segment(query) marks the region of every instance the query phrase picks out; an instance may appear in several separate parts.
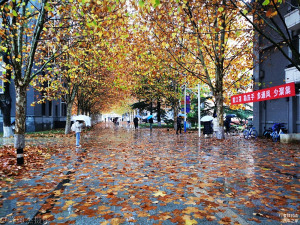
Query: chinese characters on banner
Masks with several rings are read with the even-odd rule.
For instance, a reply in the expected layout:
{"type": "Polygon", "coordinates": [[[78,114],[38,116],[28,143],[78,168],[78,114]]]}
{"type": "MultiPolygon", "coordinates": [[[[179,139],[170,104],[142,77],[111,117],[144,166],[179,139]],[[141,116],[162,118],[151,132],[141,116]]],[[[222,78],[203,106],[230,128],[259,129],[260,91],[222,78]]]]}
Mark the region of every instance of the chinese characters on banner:
{"type": "Polygon", "coordinates": [[[232,105],[237,104],[242,104],[251,102],[255,102],[268,100],[282,98],[286,97],[295,96],[295,83],[290,83],[278,86],[277,86],[270,88],[260,90],[243,94],[231,96],[231,103],[232,105]]]}

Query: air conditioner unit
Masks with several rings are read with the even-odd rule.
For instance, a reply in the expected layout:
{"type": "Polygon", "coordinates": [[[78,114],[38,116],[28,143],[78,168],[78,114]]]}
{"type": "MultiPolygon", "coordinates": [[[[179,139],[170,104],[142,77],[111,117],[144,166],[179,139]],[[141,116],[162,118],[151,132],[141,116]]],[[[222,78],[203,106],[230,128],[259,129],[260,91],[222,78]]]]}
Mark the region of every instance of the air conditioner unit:
{"type": "Polygon", "coordinates": [[[286,83],[290,83],[294,82],[296,83],[300,83],[300,72],[296,67],[293,67],[285,69],[285,81],[286,83]]]}

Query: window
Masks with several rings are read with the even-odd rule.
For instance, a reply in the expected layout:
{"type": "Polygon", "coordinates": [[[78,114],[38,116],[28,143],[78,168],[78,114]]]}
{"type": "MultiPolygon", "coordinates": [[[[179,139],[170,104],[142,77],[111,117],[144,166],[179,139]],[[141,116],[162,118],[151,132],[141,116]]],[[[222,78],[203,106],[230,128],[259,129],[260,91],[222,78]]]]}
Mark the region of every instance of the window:
{"type": "Polygon", "coordinates": [[[42,103],[42,116],[45,116],[46,114],[46,103],[44,103],[46,102],[42,103]]]}
{"type": "MultiPolygon", "coordinates": [[[[296,35],[298,36],[294,36],[292,42],[292,43],[296,50],[298,50],[298,54],[300,51],[300,35],[296,35]]],[[[288,54],[290,58],[291,57],[293,61],[297,61],[298,57],[298,55],[292,53],[291,49],[289,48],[288,54]]]]}
{"type": "Polygon", "coordinates": [[[49,116],[52,116],[52,101],[49,101],[49,105],[48,103],[49,107],[49,116]]]}
{"type": "MultiPolygon", "coordinates": [[[[298,54],[299,52],[299,40],[300,36],[295,36],[293,39],[293,46],[296,47],[294,48],[298,50],[298,54]]],[[[295,58],[299,56],[295,54],[292,54],[292,57],[293,61],[297,61],[297,58],[295,58]]]]}
{"type": "Polygon", "coordinates": [[[67,114],[67,104],[63,102],[61,102],[61,116],[66,116],[67,114]]]}
{"type": "Polygon", "coordinates": [[[296,9],[299,5],[299,0],[291,0],[291,7],[295,8],[296,9]]]}

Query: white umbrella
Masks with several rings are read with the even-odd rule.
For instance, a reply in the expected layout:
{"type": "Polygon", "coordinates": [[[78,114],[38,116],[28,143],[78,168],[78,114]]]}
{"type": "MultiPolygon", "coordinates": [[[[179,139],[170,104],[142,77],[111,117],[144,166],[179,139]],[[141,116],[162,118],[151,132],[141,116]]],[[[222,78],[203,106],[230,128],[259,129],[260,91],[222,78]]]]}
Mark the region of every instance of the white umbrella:
{"type": "Polygon", "coordinates": [[[203,122],[212,121],[213,119],[213,117],[211,116],[205,116],[201,118],[201,122],[203,122]]]}
{"type": "Polygon", "coordinates": [[[91,126],[91,118],[89,116],[83,115],[76,115],[78,116],[73,116],[71,120],[74,121],[84,121],[86,126],[91,126]]]}

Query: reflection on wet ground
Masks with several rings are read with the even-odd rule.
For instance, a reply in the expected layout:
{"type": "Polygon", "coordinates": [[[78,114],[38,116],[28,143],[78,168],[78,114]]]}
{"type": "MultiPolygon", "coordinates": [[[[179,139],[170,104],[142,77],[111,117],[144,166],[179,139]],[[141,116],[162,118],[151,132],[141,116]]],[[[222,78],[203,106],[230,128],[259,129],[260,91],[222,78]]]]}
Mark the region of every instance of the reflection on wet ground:
{"type": "Polygon", "coordinates": [[[293,215],[289,222],[299,216],[299,145],[289,145],[270,142],[266,140],[249,141],[239,137],[230,137],[225,140],[217,140],[213,138],[197,138],[197,132],[178,135],[165,129],[141,129],[135,130],[129,127],[103,126],[99,125],[96,130],[82,137],[83,150],[73,148],[75,139],[60,140],[71,148],[61,155],[52,157],[49,161],[49,166],[45,171],[35,172],[35,176],[30,177],[24,187],[24,181],[16,182],[2,192],[4,198],[0,212],[0,217],[4,218],[8,215],[21,215],[32,220],[36,218],[42,218],[55,224],[61,223],[92,224],[242,224],[281,224],[287,221],[286,215],[293,215]],[[19,190],[26,191],[26,196],[18,195],[19,190]]]}

